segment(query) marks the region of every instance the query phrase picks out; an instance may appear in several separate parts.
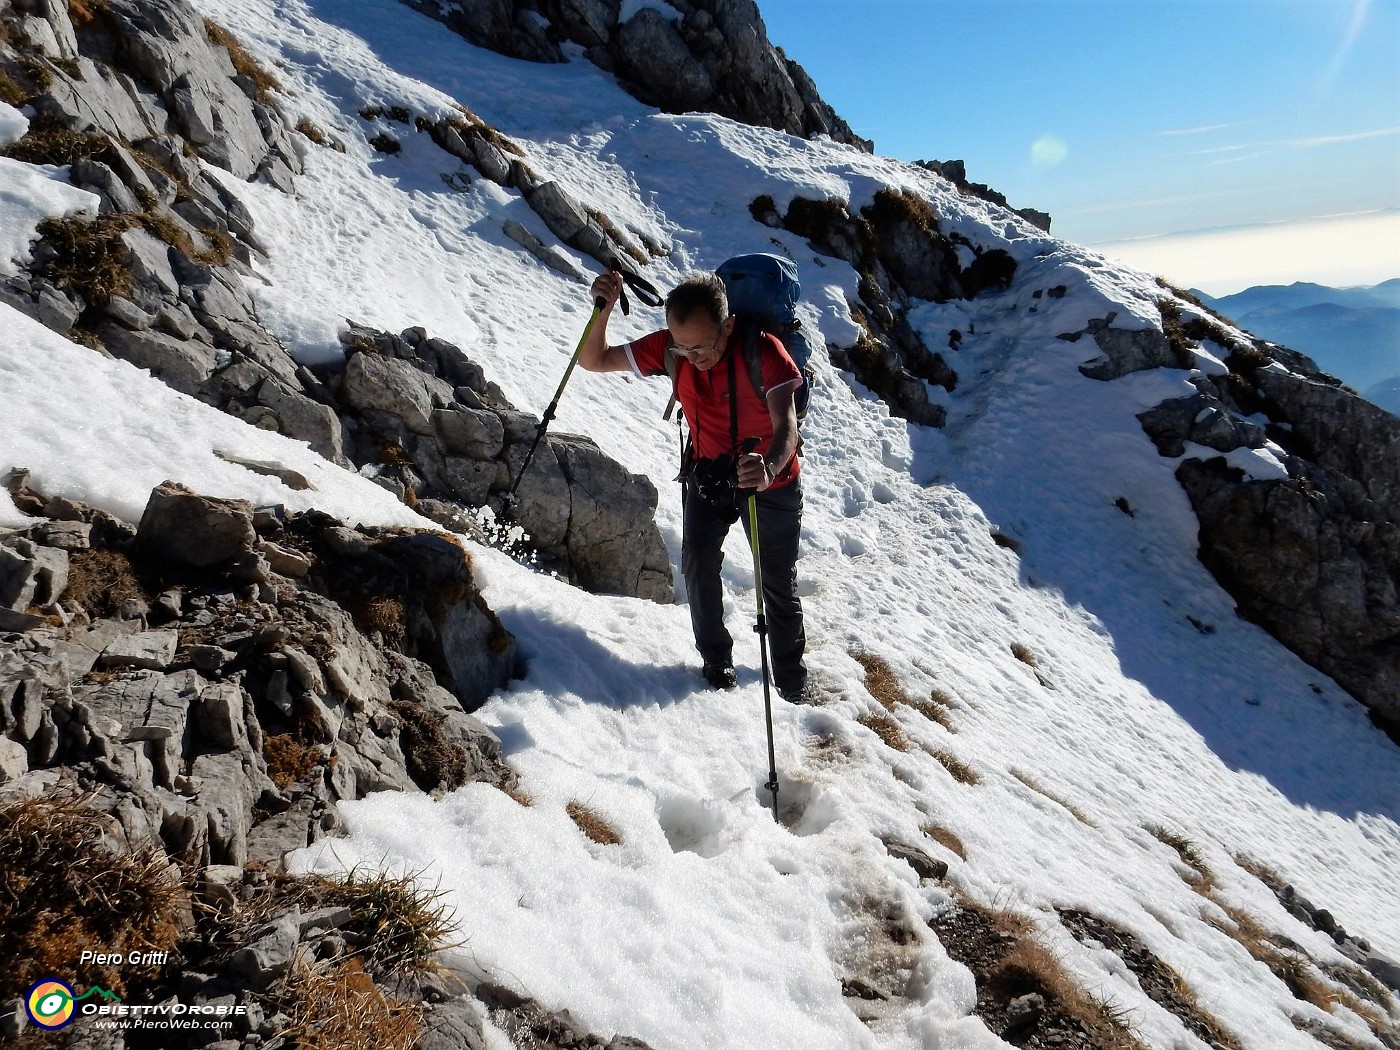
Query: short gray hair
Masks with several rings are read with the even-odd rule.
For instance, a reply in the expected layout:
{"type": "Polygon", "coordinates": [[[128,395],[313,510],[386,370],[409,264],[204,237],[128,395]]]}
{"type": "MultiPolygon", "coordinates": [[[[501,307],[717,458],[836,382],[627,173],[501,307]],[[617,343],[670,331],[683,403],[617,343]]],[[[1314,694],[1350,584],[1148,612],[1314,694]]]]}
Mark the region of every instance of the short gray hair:
{"type": "Polygon", "coordinates": [[[702,271],[689,275],[669,293],[665,301],[665,309],[668,320],[673,319],[678,323],[684,324],[698,311],[703,311],[716,326],[721,325],[730,316],[726,291],[722,280],[715,273],[702,271]]]}

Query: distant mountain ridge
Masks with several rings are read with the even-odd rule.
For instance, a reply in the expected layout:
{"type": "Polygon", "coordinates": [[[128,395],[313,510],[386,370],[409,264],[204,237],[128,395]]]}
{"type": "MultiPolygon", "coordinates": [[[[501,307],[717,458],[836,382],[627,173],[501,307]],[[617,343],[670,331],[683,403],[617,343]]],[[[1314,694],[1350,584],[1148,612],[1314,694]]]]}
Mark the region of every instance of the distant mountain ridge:
{"type": "Polygon", "coordinates": [[[1254,286],[1236,294],[1217,298],[1195,291],[1203,302],[1257,335],[1312,356],[1320,368],[1362,392],[1366,399],[1400,415],[1400,277],[1366,288],[1336,288],[1305,282],[1283,285],[1254,286]]]}

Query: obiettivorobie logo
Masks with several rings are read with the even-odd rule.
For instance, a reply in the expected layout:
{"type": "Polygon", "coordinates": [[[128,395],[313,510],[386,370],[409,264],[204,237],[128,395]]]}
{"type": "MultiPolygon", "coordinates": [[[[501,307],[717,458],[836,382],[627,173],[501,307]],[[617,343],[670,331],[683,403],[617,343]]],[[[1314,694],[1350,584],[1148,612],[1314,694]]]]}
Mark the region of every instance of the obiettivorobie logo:
{"type": "Polygon", "coordinates": [[[79,997],[70,985],[58,979],[46,978],[35,983],[30,989],[25,1001],[29,1019],[38,1027],[49,1030],[57,1030],[71,1023],[76,1013],[75,1004],[97,995],[107,1001],[120,1001],[117,995],[99,986],[94,986],[79,997]]]}

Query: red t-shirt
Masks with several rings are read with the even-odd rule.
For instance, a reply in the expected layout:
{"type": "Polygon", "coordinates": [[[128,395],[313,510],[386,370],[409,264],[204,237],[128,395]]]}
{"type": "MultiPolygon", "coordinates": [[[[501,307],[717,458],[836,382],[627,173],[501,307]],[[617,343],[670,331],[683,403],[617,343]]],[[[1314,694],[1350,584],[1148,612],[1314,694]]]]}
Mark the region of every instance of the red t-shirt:
{"type": "MultiPolygon", "coordinates": [[[[743,354],[740,334],[731,335],[725,356],[706,373],[699,370],[683,356],[679,357],[676,384],[676,396],[690,427],[696,455],[707,459],[731,454],[731,417],[729,397],[730,356],[734,358],[734,383],[738,390],[738,439],[741,443],[748,437],[759,437],[758,453],[766,454],[773,435],[772,421],[767,404],[754,389],[743,354]]],[[[779,340],[771,335],[761,334],[760,354],[763,389],[768,392],[786,385],[798,386],[804,377],[779,340]]],[[[663,328],[626,345],[625,350],[634,370],[640,377],[666,376],[665,353],[671,342],[669,331],[663,328]]],[[[769,487],[776,488],[789,483],[800,473],[799,458],[794,454],[769,487]]]]}

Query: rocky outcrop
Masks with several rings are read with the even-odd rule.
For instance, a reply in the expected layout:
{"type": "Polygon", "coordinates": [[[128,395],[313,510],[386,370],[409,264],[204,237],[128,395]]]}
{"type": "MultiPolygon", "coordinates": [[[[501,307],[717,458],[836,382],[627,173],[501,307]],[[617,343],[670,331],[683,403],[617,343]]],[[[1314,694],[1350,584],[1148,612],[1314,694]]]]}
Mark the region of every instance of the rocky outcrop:
{"type": "Polygon", "coordinates": [[[517,58],[545,62],[564,61],[563,44],[580,45],[588,59],[611,73],[639,100],[669,112],[707,111],[805,137],[823,135],[870,151],[872,144],[856,135],[820,96],[810,76],[768,41],[766,29],[754,0],[676,0],[664,5],[637,5],[625,22],[620,20],[622,5],[616,0],[493,0],[465,5],[434,0],[405,0],[410,6],[444,22],[473,43],[517,58]]]}
{"type": "Polygon", "coordinates": [[[998,205],[1012,211],[1031,224],[1047,233],[1051,230],[1052,217],[1048,213],[1030,208],[1013,209],[1004,195],[985,184],[971,182],[967,179],[965,163],[961,159],[942,162],[929,160],[913,162],[943,177],[954,184],[961,192],[998,205]]]}
{"type": "Polygon", "coordinates": [[[1199,520],[1200,559],[1236,601],[1239,614],[1263,627],[1305,660],[1333,678],[1369,708],[1375,721],[1400,739],[1400,420],[1348,391],[1300,353],[1245,337],[1187,301],[1163,298],[1161,328],[1116,329],[1112,315],[1062,339],[1091,334],[1104,356],[1080,369],[1087,377],[1106,380],[1154,367],[1190,368],[1203,342],[1227,358],[1225,374],[1196,374],[1196,394],[1165,401],[1138,416],[1162,455],[1183,459],[1175,472],[1199,520]],[[1252,476],[1230,454],[1258,450],[1281,466],[1284,477],[1252,476]]]}
{"type": "Polygon", "coordinates": [[[653,519],[659,495],[649,479],[625,470],[584,436],[550,433],[540,444],[522,479],[519,474],[540,426],[538,418],[519,411],[459,348],[416,328],[397,335],[351,326],[342,337],[348,350],[344,366],[321,368],[319,378],[340,410],[346,436],[346,453],[360,470],[437,521],[490,542],[480,520],[465,516],[462,508],[489,508],[493,522],[518,523],[528,534],[527,548],[537,565],[593,592],[629,595],[669,604],[674,594],[669,556],[653,519]],[[515,500],[506,498],[517,478],[520,482],[515,500]]]}
{"type": "Polygon", "coordinates": [[[509,787],[514,781],[493,735],[467,713],[510,678],[517,661],[514,641],[476,591],[469,557],[451,536],[400,529],[349,529],[323,514],[290,515],[235,500],[212,500],[169,483],[154,489],[139,528],[115,526],[81,503],[34,494],[21,472],[10,479],[19,501],[56,519],[0,536],[6,609],[29,617],[0,634],[0,730],[6,741],[3,792],[44,793],[61,776],[98,794],[130,840],[158,840],[169,854],[212,864],[272,863],[337,826],[334,803],[380,790],[447,790],[474,779],[509,787]]]}
{"type": "MultiPolygon", "coordinates": [[[[459,349],[417,332],[412,342],[389,336],[350,352],[345,368],[314,371],[298,364],[261,322],[243,281],[260,246],[247,211],[196,159],[288,189],[299,162],[275,105],[271,80],[221,28],[201,20],[188,5],[122,0],[86,12],[75,29],[67,5],[39,3],[0,50],[0,67],[13,74],[40,115],[8,154],[32,162],[70,163],[74,183],[98,195],[101,215],[42,224],[31,268],[0,288],[0,297],[63,333],[148,370],[169,385],[254,424],[299,439],[335,463],[364,470],[442,522],[490,541],[463,511],[500,503],[535,423],[514,410],[459,349]]],[[[655,490],[577,438],[552,440],[523,483],[515,513],[545,566],[590,589],[670,601],[674,597],[668,560],[653,521],[655,490]]],[[[420,124],[444,149],[523,195],[562,241],[632,275],[656,245],[641,246],[526,165],[512,144],[471,115],[420,124]]],[[[551,260],[549,246],[536,244],[536,254],[551,260]]],[[[160,542],[179,543],[177,527],[160,542]]],[[[366,109],[367,121],[389,116],[366,109]]]]}
{"type": "Polygon", "coordinates": [[[831,349],[831,360],[885,400],[893,415],[926,425],[942,427],[947,410],[930,400],[929,384],[953,390],[958,377],[941,354],[930,349],[907,319],[915,298],[939,302],[972,297],[990,289],[1005,290],[1015,276],[1015,261],[1002,249],[983,249],[956,232],[944,233],[929,202],[916,194],[886,189],[877,193],[872,203],[853,216],[845,201],[795,198],[781,214],[770,197],[757,198],[749,207],[754,218],[771,227],[785,229],[806,238],[814,251],[846,261],[860,274],[859,301],[850,304],[853,317],[865,331],[853,347],[831,349]]]}

